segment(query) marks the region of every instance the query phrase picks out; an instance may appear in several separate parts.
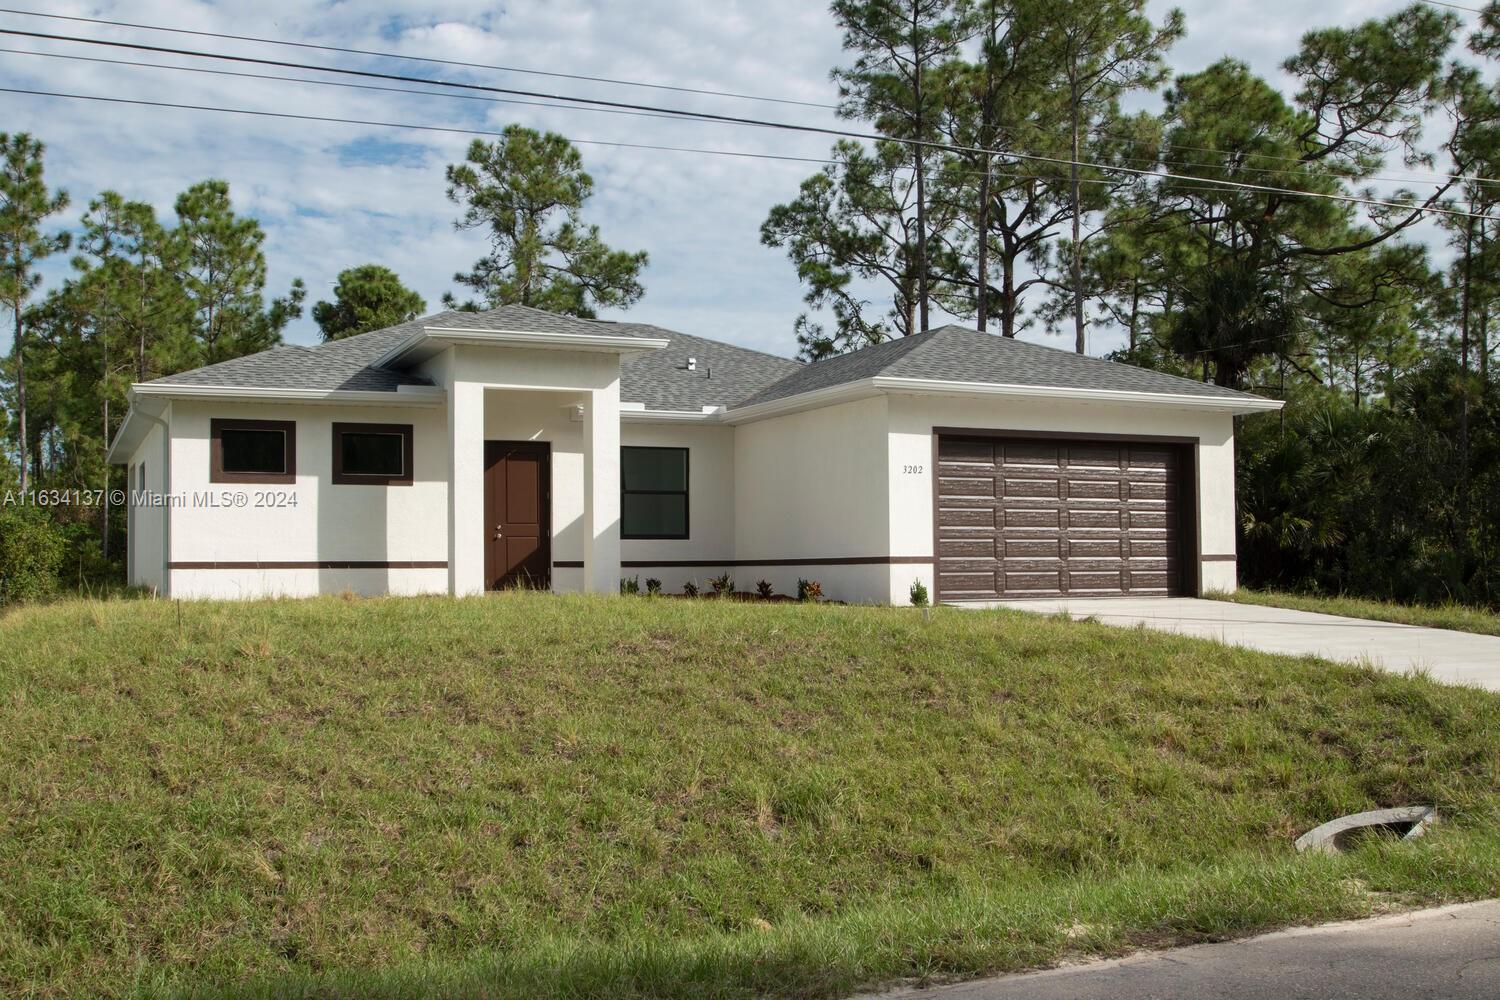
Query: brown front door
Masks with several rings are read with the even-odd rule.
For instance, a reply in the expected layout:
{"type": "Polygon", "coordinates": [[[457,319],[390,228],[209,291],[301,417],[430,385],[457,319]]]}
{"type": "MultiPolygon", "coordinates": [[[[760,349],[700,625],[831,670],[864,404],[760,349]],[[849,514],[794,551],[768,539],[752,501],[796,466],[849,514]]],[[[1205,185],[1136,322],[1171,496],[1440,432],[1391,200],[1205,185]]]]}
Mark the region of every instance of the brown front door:
{"type": "Polygon", "coordinates": [[[550,447],[547,443],[487,441],[485,447],[486,589],[498,589],[515,586],[543,589],[550,587],[550,447]]]}

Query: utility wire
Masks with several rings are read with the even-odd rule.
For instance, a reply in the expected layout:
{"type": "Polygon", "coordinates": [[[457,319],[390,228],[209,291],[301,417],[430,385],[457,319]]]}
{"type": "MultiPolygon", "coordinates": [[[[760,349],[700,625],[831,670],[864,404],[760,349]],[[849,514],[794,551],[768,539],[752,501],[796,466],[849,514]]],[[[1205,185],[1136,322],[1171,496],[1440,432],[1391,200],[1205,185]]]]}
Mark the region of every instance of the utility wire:
{"type": "Polygon", "coordinates": [[[318,72],[545,99],[576,104],[661,113],[686,119],[873,141],[886,141],[939,151],[976,153],[1071,166],[1075,165],[1106,171],[1264,193],[1271,193],[1420,212],[1477,218],[1482,216],[1424,204],[1315,192],[1151,170],[1073,160],[1065,158],[907,138],[894,137],[823,126],[767,120],[607,100],[350,69],[168,47],[0,28],[0,34],[146,51],[208,59],[308,70],[318,72]]]}
{"type": "MultiPolygon", "coordinates": [[[[522,106],[592,112],[669,120],[682,120],[678,115],[573,105],[427,90],[270,74],[109,58],[65,53],[0,47],[0,54],[12,54],[116,66],[184,72],[225,77],[305,84],[317,86],[522,106]]],[[[1404,184],[1421,183],[1415,179],[1373,176],[1360,179],[1404,184]]],[[[1239,169],[1255,173],[1279,175],[1288,172],[1277,168],[1244,166],[1239,169]]],[[[1219,170],[1224,165],[1190,160],[1187,165],[1219,170]]],[[[1122,157],[1126,162],[1155,163],[1153,159],[1142,157],[1122,157]]],[[[1019,178],[1025,175],[992,172],[992,176],[1019,178]]],[[[1331,180],[1350,180],[1333,174],[1318,174],[1331,180]]],[[[962,172],[967,175],[979,176],[983,172],[962,172]]],[[[1289,157],[1269,157],[1303,162],[1289,157]]],[[[1129,139],[1142,144],[1148,140],[1129,139]]],[[[1439,175],[1451,179],[1459,179],[1450,175],[1439,175]]]]}
{"type": "MultiPolygon", "coordinates": [[[[253,36],[176,28],[107,19],[55,14],[0,7],[1,13],[134,29],[240,41],[420,62],[469,68],[485,69],[696,94],[744,99],[831,110],[837,110],[836,105],[722,91],[654,84],[635,81],[442,59],[253,36]]],[[[1425,171],[1412,171],[1437,180],[1462,180],[1480,183],[1500,183],[1500,178],[1473,177],[1425,171]]],[[[1205,147],[1180,144],[1162,143],[1163,148],[1214,153],[1228,156],[1231,152],[1205,147]]],[[[1145,145],[1150,140],[1097,130],[1094,134],[1145,145]]],[[[1306,164],[1301,157],[1267,154],[1253,154],[1261,158],[1306,164]]],[[[1401,183],[1423,183],[1422,179],[1371,177],[1362,179],[1401,183]]],[[[1430,3],[1478,13],[1483,11],[1436,0],[1424,0],[1430,3]]],[[[1221,165],[1189,161],[1190,166],[1216,168],[1221,165]]],[[[1246,168],[1263,173],[1275,173],[1274,168],[1246,168]]],[[[1352,180],[1330,173],[1339,180],[1352,180]]]]}
{"type": "Polygon", "coordinates": [[[237,78],[299,83],[319,86],[462,100],[573,111],[583,111],[671,120],[680,120],[679,116],[646,112],[640,112],[494,97],[349,82],[218,69],[199,66],[185,66],[130,60],[109,59],[101,57],[0,47],[0,54],[16,54],[128,67],[168,70],[237,78]]]}
{"type": "Polygon", "coordinates": [[[27,10],[0,8],[0,13],[159,32],[246,42],[390,59],[395,59],[466,68],[481,69],[683,93],[836,110],[836,105],[767,96],[618,79],[479,63],[262,37],[204,31],[27,10]]]}
{"type": "MultiPolygon", "coordinates": [[[[180,110],[205,111],[259,117],[266,117],[325,123],[334,123],[406,129],[431,132],[500,137],[504,132],[446,126],[392,122],[247,109],[122,98],[107,96],[0,87],[0,93],[82,100],[180,110]]],[[[771,160],[827,164],[829,159],[732,150],[723,150],[585,139],[567,138],[570,143],[658,151],[681,152],[771,160]]]]}

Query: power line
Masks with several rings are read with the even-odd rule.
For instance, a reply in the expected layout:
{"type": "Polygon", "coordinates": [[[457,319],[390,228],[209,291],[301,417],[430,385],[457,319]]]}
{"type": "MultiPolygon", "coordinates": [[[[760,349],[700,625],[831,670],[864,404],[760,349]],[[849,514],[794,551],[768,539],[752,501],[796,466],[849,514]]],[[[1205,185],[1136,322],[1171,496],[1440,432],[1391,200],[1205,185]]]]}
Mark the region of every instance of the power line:
{"type": "MultiPolygon", "coordinates": [[[[725,97],[831,110],[837,110],[837,105],[717,90],[648,83],[644,82],[436,58],[255,36],[177,28],[106,19],[0,8],[0,13],[159,32],[248,42],[459,67],[492,70],[710,96],[725,97]]],[[[1423,171],[1424,176],[1440,180],[1464,180],[1479,183],[1500,183],[1500,178],[1471,177],[1423,171]]],[[[1163,148],[1231,155],[1228,151],[1192,145],[1163,143],[1163,148]]],[[[1144,145],[1150,141],[1120,134],[1100,131],[1095,134],[1144,145]]],[[[1303,158],[1270,154],[1254,154],[1260,158],[1306,164],[1303,158]]],[[[1420,179],[1375,177],[1361,179],[1400,183],[1422,183],[1420,179]]],[[[1437,0],[1424,0],[1437,5],[1478,13],[1483,11],[1437,0]]],[[[1250,170],[1263,174],[1277,173],[1274,168],[1245,167],[1250,170]]],[[[1188,165],[1213,168],[1219,165],[1192,160],[1188,165]]],[[[1351,180],[1337,175],[1327,175],[1340,180],[1351,180]]]]}
{"type": "Polygon", "coordinates": [[[798,123],[775,121],[607,100],[350,69],[168,47],[0,28],[1,34],[155,52],[199,58],[308,70],[319,72],[544,99],[575,104],[660,113],[685,119],[873,141],[886,141],[938,151],[977,153],[1023,160],[1089,168],[1158,179],[1172,179],[1202,185],[1343,202],[1353,204],[1473,218],[1484,216],[1422,204],[1307,191],[1149,170],[1026,153],[898,137],[798,123]]]}
{"type": "MultiPolygon", "coordinates": [[[[34,50],[0,48],[0,54],[13,54],[135,68],[145,68],[234,78],[296,83],[327,87],[521,106],[592,112],[667,120],[682,120],[678,115],[573,105],[406,88],[311,78],[167,64],[34,50]]],[[[1411,179],[1373,176],[1365,179],[1387,181],[1393,183],[1416,183],[1411,179]]],[[[991,176],[1022,179],[1029,175],[991,171],[991,176]]],[[[1280,174],[1274,168],[1242,167],[1257,173],[1280,174]]],[[[1213,169],[1221,165],[1191,160],[1190,165],[1213,169]]],[[[1156,161],[1143,157],[1124,157],[1128,162],[1151,163],[1156,161]]],[[[1084,183],[1108,185],[1113,182],[1096,179],[1083,179],[1084,183]]],[[[1317,175],[1336,180],[1348,180],[1335,175],[1317,175]]],[[[980,176],[983,172],[962,172],[966,176],[980,176]]],[[[838,161],[824,158],[813,162],[833,163],[838,161]]],[[[1453,175],[1433,175],[1449,179],[1462,179],[1453,175]]],[[[1303,162],[1291,157],[1269,157],[1303,162]]],[[[1129,139],[1143,144],[1149,140],[1129,139]]],[[[1204,178],[1205,182],[1212,183],[1214,179],[1204,178]]],[[[1172,146],[1168,148],[1202,148],[1172,146]]],[[[1477,180],[1485,178],[1463,178],[1477,180]]]]}
{"type": "Polygon", "coordinates": [[[183,66],[132,60],[121,60],[65,53],[7,48],[0,48],[0,54],[15,54],[137,68],[148,68],[238,78],[309,84],[319,86],[464,100],[510,105],[593,112],[680,121],[679,116],[646,112],[635,112],[609,108],[577,107],[572,105],[423,90],[269,74],[262,74],[195,66],[183,66]]]}
{"type": "MultiPolygon", "coordinates": [[[[0,87],[0,93],[7,93],[182,110],[205,111],[259,117],[277,118],[324,123],[333,123],[406,129],[430,132],[499,137],[504,136],[503,132],[447,126],[392,122],[247,109],[123,98],[116,97],[0,87]]],[[[827,164],[829,159],[732,150],[724,150],[571,138],[564,137],[569,143],[657,151],[681,152],[771,160],[827,164]]]]}
{"type": "Polygon", "coordinates": [[[1422,1],[1437,6],[1479,14],[1485,14],[1486,10],[1471,7],[1463,6],[1441,0],[1424,0],[1422,1]]]}
{"type": "Polygon", "coordinates": [[[184,35],[230,40],[389,59],[395,59],[466,68],[480,69],[701,95],[836,110],[836,105],[757,95],[592,76],[444,59],[263,37],[205,31],[7,8],[0,8],[0,13],[184,35]]]}

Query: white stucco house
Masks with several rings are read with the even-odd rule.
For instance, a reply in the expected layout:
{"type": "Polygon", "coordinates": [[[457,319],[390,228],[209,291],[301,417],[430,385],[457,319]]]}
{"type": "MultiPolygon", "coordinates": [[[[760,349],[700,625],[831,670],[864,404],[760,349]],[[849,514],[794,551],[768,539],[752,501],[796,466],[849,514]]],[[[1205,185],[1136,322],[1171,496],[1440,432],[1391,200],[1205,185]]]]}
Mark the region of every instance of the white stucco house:
{"type": "Polygon", "coordinates": [[[826,596],[847,601],[904,603],[915,579],[945,602],[1067,595],[1183,595],[1235,587],[1234,415],[1277,408],[1278,402],[1212,385],[951,326],[808,365],[643,324],[575,319],[517,306],[485,312],[448,312],[316,347],[289,346],[136,385],[109,459],[129,468],[129,580],[173,597],[240,597],[338,592],[471,594],[513,585],[613,593],[622,577],[659,578],[669,593],[727,571],[744,590],[763,577],[788,594],[802,577],[819,580],[826,596]]]}

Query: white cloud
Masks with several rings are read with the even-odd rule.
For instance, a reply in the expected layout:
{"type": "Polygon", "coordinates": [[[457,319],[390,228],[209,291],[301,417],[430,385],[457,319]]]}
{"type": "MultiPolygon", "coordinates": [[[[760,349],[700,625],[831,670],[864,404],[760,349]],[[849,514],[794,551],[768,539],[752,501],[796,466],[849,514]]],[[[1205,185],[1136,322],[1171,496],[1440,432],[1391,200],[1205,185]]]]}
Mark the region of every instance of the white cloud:
{"type": "MultiPolygon", "coordinates": [[[[48,143],[48,180],[72,192],[71,226],[89,199],[108,187],[151,202],[167,217],[175,194],[207,176],[228,179],[238,210],[258,216],[266,230],[272,295],[302,276],[313,299],[327,294],[339,269],[369,260],[390,265],[435,307],[455,271],[467,268],[483,249],[482,235],[453,231],[454,208],[443,195],[443,165],[462,158],[468,136],[31,97],[6,94],[5,130],[32,132],[48,143]]],[[[707,3],[528,1],[498,9],[491,0],[311,5],[291,0],[219,5],[143,0],[131,3],[50,5],[50,12],[334,45],[831,103],[828,70],[842,60],[838,32],[822,4],[795,0],[707,3]]],[[[759,244],[758,229],[769,206],[792,195],[813,164],[581,145],[597,193],[586,213],[615,247],[650,251],[646,298],[628,316],[786,354],[794,350],[790,325],[802,307],[800,288],[784,255],[759,244]]],[[[347,118],[497,130],[512,122],[551,129],[576,139],[713,148],[817,157],[826,153],[829,139],[757,129],[618,115],[573,108],[544,108],[0,54],[3,86],[347,118]]],[[[1231,52],[1269,76],[1310,27],[1356,20],[1399,7],[1346,0],[1319,6],[1311,23],[1304,3],[1195,1],[1186,7],[1190,34],[1173,55],[1173,65],[1188,72],[1231,52]]],[[[824,124],[834,121],[828,110],[408,62],[396,71],[557,93],[824,124]]],[[[321,52],[2,15],[0,26],[387,71],[391,64],[321,52]]],[[[6,37],[0,46],[202,67],[203,60],[6,37]]],[[[293,341],[310,342],[316,330],[306,318],[290,332],[293,341]]],[[[246,66],[244,72],[307,76],[308,71],[246,66]]],[[[48,276],[59,278],[66,264],[56,260],[48,276]]]]}

